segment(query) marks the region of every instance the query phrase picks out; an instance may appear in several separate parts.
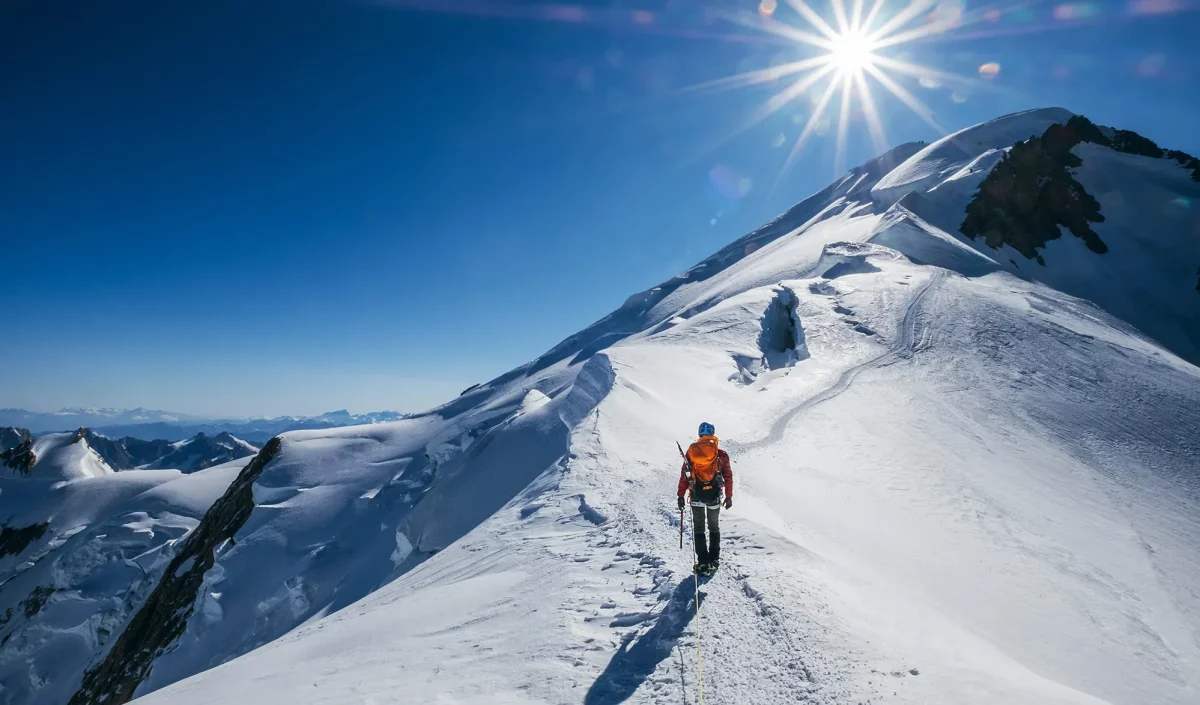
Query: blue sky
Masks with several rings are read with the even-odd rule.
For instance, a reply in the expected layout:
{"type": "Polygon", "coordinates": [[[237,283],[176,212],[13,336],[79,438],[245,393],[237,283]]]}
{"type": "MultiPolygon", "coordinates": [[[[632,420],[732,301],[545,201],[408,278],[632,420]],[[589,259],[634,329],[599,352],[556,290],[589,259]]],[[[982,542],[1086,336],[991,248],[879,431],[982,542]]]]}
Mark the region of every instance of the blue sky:
{"type": "MultiPolygon", "coordinates": [[[[314,413],[335,408],[420,410],[538,355],[620,304],[627,296],[673,275],[831,181],[836,166],[832,136],[818,133],[781,177],[781,167],[813,104],[806,99],[720,144],[781,83],[718,93],[680,93],[679,88],[805,55],[812,51],[721,17],[758,18],[757,3],[624,2],[543,4],[481,0],[358,2],[331,0],[83,1],[10,0],[0,5],[0,74],[6,97],[0,115],[0,229],[5,265],[0,290],[9,336],[0,350],[0,405],[47,410],[66,405],[142,406],[213,415],[314,413]]],[[[1019,109],[1059,104],[1103,123],[1137,130],[1165,145],[1200,154],[1196,125],[1200,16],[1183,0],[965,5],[966,16],[989,19],[892,53],[978,82],[969,90],[902,80],[951,130],[1019,109]],[[1000,73],[981,80],[979,67],[997,63],[1000,73]]],[[[890,144],[940,136],[893,97],[875,90],[890,144]]],[[[876,153],[860,116],[850,124],[846,162],[853,166],[876,153]]],[[[797,15],[781,1],[774,17],[798,24],[797,15]]],[[[903,6],[888,0],[884,15],[903,6]]]]}

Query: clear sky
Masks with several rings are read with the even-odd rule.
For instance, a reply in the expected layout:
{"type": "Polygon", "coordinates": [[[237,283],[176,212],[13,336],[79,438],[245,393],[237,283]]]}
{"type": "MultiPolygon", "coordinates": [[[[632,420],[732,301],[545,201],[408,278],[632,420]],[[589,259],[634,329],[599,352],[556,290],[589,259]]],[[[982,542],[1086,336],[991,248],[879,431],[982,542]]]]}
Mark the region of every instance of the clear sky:
{"type": "MultiPolygon", "coordinates": [[[[833,180],[837,121],[821,119],[787,171],[784,161],[811,116],[821,85],[731,139],[725,139],[788,80],[721,91],[681,92],[685,87],[818,54],[811,47],[762,31],[763,20],[806,24],[786,1],[704,3],[667,0],[538,3],[482,0],[6,0],[0,4],[0,298],[8,331],[0,350],[0,405],[49,410],[64,406],[142,406],[201,414],[244,415],[428,408],[537,355],[621,304],[626,297],[675,274],[833,180]]],[[[951,0],[930,10],[957,27],[879,52],[970,78],[968,83],[892,74],[951,130],[1016,110],[1059,104],[1104,124],[1134,129],[1167,146],[1199,154],[1200,16],[1191,0],[962,5],[951,0]]],[[[885,90],[874,91],[889,146],[939,133],[885,90]]],[[[877,153],[857,103],[848,124],[844,163],[852,167],[877,153]]],[[[895,16],[905,3],[886,0],[878,18],[895,16]]],[[[828,3],[812,6],[834,23],[828,3]]]]}

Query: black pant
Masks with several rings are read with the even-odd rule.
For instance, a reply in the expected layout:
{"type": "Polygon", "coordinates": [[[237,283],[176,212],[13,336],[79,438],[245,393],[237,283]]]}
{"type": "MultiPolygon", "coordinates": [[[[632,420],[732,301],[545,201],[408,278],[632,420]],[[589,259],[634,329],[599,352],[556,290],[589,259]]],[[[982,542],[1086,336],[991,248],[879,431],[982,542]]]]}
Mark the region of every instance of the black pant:
{"type": "Polygon", "coordinates": [[[698,563],[703,564],[719,561],[720,547],[719,514],[720,504],[711,507],[692,506],[695,541],[695,550],[698,563]],[[705,527],[707,522],[707,543],[705,527]]]}

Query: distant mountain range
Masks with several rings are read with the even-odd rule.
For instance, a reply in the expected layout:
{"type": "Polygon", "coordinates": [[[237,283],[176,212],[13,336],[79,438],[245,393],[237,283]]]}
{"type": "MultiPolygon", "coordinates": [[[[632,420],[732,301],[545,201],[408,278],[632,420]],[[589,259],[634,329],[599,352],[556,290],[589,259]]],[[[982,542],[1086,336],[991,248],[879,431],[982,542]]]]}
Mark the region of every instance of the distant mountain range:
{"type": "Polygon", "coordinates": [[[28,475],[33,474],[69,478],[89,475],[73,465],[82,462],[104,474],[130,469],[172,469],[190,473],[250,456],[258,452],[259,448],[226,432],[211,436],[201,433],[181,441],[154,440],[148,441],[130,437],[113,439],[86,428],[80,428],[74,432],[47,434],[36,438],[25,429],[0,426],[0,466],[28,475]],[[87,450],[72,454],[68,453],[66,467],[59,451],[71,444],[87,450]],[[47,463],[42,462],[51,456],[58,458],[47,463]],[[97,457],[102,463],[95,463],[97,457]]]}
{"type": "Polygon", "coordinates": [[[23,409],[0,409],[0,427],[24,428],[35,435],[71,431],[85,426],[108,438],[129,437],[145,441],[164,440],[174,441],[193,437],[201,433],[212,437],[226,432],[248,442],[260,445],[275,435],[286,431],[305,429],[323,429],[391,421],[407,418],[409,414],[387,411],[353,415],[344,409],[315,416],[286,416],[271,418],[233,419],[213,419],[157,410],[94,408],[65,408],[55,412],[34,412],[23,409]]]}
{"type": "Polygon", "coordinates": [[[113,470],[125,470],[137,468],[154,469],[176,469],[186,472],[196,471],[249,456],[258,452],[258,447],[226,432],[211,436],[201,432],[188,439],[174,442],[163,440],[146,441],[129,436],[114,440],[87,429],[85,436],[91,448],[97,452],[113,470]]]}

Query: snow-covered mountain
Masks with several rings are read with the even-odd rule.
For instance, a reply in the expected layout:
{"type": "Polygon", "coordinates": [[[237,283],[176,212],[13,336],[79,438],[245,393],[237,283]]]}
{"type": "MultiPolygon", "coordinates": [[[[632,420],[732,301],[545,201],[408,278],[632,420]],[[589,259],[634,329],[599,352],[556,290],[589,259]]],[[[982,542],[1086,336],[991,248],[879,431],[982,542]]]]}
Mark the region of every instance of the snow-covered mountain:
{"type": "Polygon", "coordinates": [[[209,419],[181,414],[153,410],[89,409],[68,408],[52,413],[32,412],[22,409],[0,409],[0,425],[26,429],[37,435],[54,432],[64,432],[84,427],[111,438],[128,437],[145,441],[162,439],[179,440],[200,434],[215,435],[226,433],[260,444],[280,433],[293,430],[326,428],[387,422],[406,418],[410,414],[388,411],[352,414],[343,409],[314,416],[287,416],[264,418],[209,419]]]}
{"type": "Polygon", "coordinates": [[[258,448],[226,432],[212,436],[201,433],[190,439],[169,444],[168,452],[147,465],[151,469],[178,469],[184,472],[190,472],[230,462],[256,454],[258,448]]]}
{"type": "MultiPolygon", "coordinates": [[[[283,433],[240,470],[217,477],[212,469],[166,483],[212,477],[205,490],[180,487],[192,510],[210,504],[198,525],[181,520],[170,540],[116,547],[112,527],[144,527],[137,499],[81,503],[96,515],[63,520],[84,527],[60,549],[50,546],[31,513],[6,522],[3,600],[18,618],[0,627],[0,685],[12,703],[167,703],[256,702],[655,703],[694,701],[701,677],[707,702],[1196,703],[1200,691],[1200,375],[1187,332],[1197,330],[1200,293],[1177,278],[1181,261],[1200,268],[1196,215],[1171,210],[1168,199],[1200,197],[1186,159],[1121,152],[1132,141],[1078,142],[1035,170],[1015,164],[1072,114],[1052,108],[999,118],[928,145],[904,145],[871,162],[677,277],[628,299],[622,307],[537,359],[424,414],[391,423],[283,433]],[[676,448],[703,419],[714,423],[735,464],[735,506],[723,516],[724,566],[711,581],[696,587],[673,499],[679,464],[676,448]],[[1030,251],[1004,193],[1039,193],[1044,184],[1060,185],[1081,208],[1030,214],[1042,235],[1030,251]],[[1080,212],[1104,253],[1080,236],[1080,212]],[[972,207],[990,217],[965,228],[972,207]],[[145,573],[128,586],[129,560],[145,573]]],[[[49,500],[10,502],[16,491],[62,498],[112,485],[128,472],[35,485],[37,467],[0,478],[0,514],[49,500]]]]}
{"type": "Polygon", "coordinates": [[[173,424],[202,420],[198,417],[158,410],[136,409],[90,408],[67,407],[55,412],[34,412],[23,409],[10,408],[0,409],[0,426],[7,426],[25,428],[36,434],[67,431],[83,427],[154,424],[158,423],[173,424]]]}
{"type": "MultiPolygon", "coordinates": [[[[73,434],[51,434],[63,440],[69,436],[73,439],[85,441],[86,447],[112,471],[136,469],[171,469],[192,472],[253,455],[260,449],[225,432],[212,436],[200,433],[191,438],[175,442],[165,440],[145,441],[130,437],[112,439],[86,428],[80,428],[73,434]]],[[[0,427],[0,449],[8,453],[8,459],[0,455],[0,461],[11,460],[12,469],[16,469],[19,462],[29,465],[37,456],[33,449],[35,439],[27,429],[0,427]]]]}

